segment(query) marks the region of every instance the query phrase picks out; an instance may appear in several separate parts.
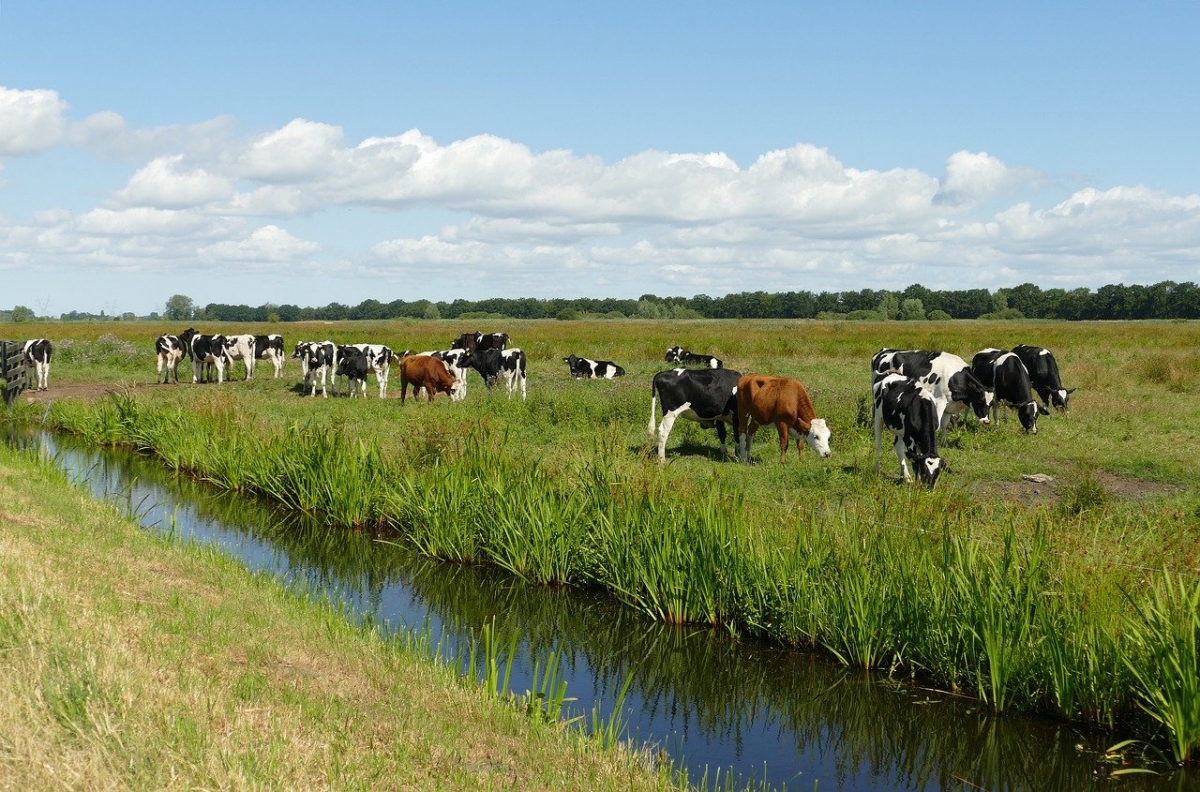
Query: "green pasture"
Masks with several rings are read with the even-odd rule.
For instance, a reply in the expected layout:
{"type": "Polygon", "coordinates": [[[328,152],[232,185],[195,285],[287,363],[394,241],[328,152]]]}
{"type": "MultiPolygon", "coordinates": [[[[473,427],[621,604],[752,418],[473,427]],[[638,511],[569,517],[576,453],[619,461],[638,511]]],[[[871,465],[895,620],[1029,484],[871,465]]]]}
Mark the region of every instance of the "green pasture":
{"type": "MultiPolygon", "coordinates": [[[[49,391],[103,382],[118,395],[93,403],[67,398],[18,410],[20,420],[41,420],[96,442],[131,445],[219,486],[260,494],[343,525],[373,524],[394,530],[419,551],[442,558],[493,563],[536,581],[600,587],[658,619],[712,624],[789,643],[819,646],[848,664],[884,669],[981,698],[997,710],[1035,711],[1112,727],[1160,741],[1180,760],[1200,749],[1196,608],[1200,506],[1194,471],[1200,440],[1200,324],[1183,322],[1080,323],[986,322],[825,323],[805,321],[587,322],[515,321],[477,329],[506,331],[529,356],[529,400],[489,395],[473,372],[467,401],[399,404],[396,382],[389,400],[302,397],[294,360],[278,381],[263,367],[251,382],[154,386],[153,338],[170,327],[141,324],[20,326],[24,336],[49,336],[58,346],[49,391]],[[870,354],[884,346],[946,349],[968,359],[978,348],[1044,345],[1055,352],[1066,386],[1076,388],[1070,414],[1042,417],[1037,436],[1024,435],[1014,417],[987,427],[973,422],[953,431],[941,452],[949,467],[933,493],[899,483],[896,457],[886,443],[878,476],[867,408],[870,354]],[[719,459],[715,433],[678,421],[661,466],[648,437],[650,379],[671,344],[721,356],[729,368],[798,378],[833,431],[831,459],[792,452],[781,466],[773,430],[760,430],[751,466],[719,459]],[[560,359],[570,353],[619,362],[628,376],[612,381],[573,381],[560,359]],[[1032,483],[1022,476],[1041,473],[1053,480],[1032,483]]],[[[286,339],[385,343],[397,349],[441,349],[469,326],[445,321],[202,327],[207,332],[281,332],[286,339]]]]}

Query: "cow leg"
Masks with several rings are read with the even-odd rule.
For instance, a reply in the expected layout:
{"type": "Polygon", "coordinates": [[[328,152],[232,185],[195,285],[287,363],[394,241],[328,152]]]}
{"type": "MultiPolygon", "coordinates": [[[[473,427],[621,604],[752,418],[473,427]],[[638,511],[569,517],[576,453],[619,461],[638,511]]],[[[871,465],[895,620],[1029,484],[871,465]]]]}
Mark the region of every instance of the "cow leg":
{"type": "Polygon", "coordinates": [[[724,422],[719,420],[718,420],[715,427],[718,435],[722,457],[723,459],[729,456],[726,443],[727,438],[727,434],[724,422]]]}
{"type": "Polygon", "coordinates": [[[881,411],[876,409],[874,417],[874,438],[876,469],[876,475],[881,474],[881,458],[883,419],[881,411]]]}
{"type": "Polygon", "coordinates": [[[793,428],[789,428],[789,433],[796,442],[796,446],[798,455],[798,460],[803,461],[802,453],[807,440],[807,434],[803,434],[793,428]]]}
{"type": "Polygon", "coordinates": [[[905,482],[911,482],[912,480],[907,464],[906,447],[902,438],[897,437],[895,441],[894,448],[901,467],[902,476],[905,482]]]}
{"type": "Polygon", "coordinates": [[[786,460],[786,453],[789,441],[789,428],[782,422],[777,422],[776,426],[780,442],[780,459],[782,465],[786,460]]]}
{"type": "Polygon", "coordinates": [[[737,441],[737,452],[739,457],[745,462],[749,463],[751,460],[750,448],[758,426],[752,419],[748,419],[744,431],[740,432],[737,441]]]}

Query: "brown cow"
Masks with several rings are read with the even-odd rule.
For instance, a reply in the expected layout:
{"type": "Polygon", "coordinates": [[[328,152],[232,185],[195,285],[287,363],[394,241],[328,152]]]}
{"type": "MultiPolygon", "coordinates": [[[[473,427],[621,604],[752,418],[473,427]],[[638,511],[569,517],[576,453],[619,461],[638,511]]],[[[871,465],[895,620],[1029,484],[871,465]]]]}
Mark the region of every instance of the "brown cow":
{"type": "Polygon", "coordinates": [[[797,439],[798,456],[802,453],[805,442],[809,442],[820,456],[828,457],[832,454],[829,443],[830,431],[824,419],[818,418],[803,384],[798,381],[769,375],[748,374],[740,378],[737,387],[738,415],[738,456],[744,461],[750,461],[750,444],[759,425],[774,424],[780,436],[781,463],[785,462],[789,435],[797,439]]]}
{"type": "Polygon", "coordinates": [[[425,390],[430,401],[438,393],[447,393],[452,401],[458,401],[458,394],[461,388],[442,360],[430,355],[405,355],[400,362],[401,402],[404,403],[408,388],[411,384],[414,392],[414,398],[418,398],[421,389],[425,390]]]}

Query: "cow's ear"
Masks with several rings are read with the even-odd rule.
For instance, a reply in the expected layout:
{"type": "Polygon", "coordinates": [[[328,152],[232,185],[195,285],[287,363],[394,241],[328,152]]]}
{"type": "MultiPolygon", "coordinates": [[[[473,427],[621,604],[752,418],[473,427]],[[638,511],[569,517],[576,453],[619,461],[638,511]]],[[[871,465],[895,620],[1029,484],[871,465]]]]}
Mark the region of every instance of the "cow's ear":
{"type": "Polygon", "coordinates": [[[1046,407],[1041,404],[1037,404],[1038,412],[1041,415],[1045,416],[1050,415],[1050,411],[1046,409],[1046,407]]]}

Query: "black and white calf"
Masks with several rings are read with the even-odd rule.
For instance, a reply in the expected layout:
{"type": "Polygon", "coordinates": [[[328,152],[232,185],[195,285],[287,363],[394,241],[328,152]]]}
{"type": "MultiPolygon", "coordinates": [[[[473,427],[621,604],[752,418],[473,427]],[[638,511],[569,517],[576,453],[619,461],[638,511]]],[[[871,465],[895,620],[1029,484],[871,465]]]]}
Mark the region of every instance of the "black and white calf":
{"type": "Polygon", "coordinates": [[[475,369],[481,376],[489,390],[498,381],[503,379],[509,398],[519,386],[522,400],[526,400],[526,376],[527,362],[525,353],[519,348],[500,350],[494,348],[481,351],[477,350],[463,357],[460,362],[462,366],[475,369]]]}
{"type": "Polygon", "coordinates": [[[1032,387],[1038,393],[1046,407],[1054,407],[1064,412],[1068,410],[1069,396],[1076,388],[1065,389],[1062,384],[1057,363],[1053,354],[1045,348],[1028,345],[1018,345],[1010,351],[1018,356],[1027,369],[1032,387]]]}
{"type": "Polygon", "coordinates": [[[305,387],[311,382],[311,396],[315,398],[317,385],[319,379],[323,398],[328,398],[326,384],[327,376],[331,381],[335,373],[338,360],[337,347],[330,341],[322,342],[303,342],[303,347],[298,346],[297,351],[301,353],[302,367],[305,372],[305,387]]]}
{"type": "Polygon", "coordinates": [[[1016,411],[1023,428],[1027,433],[1037,434],[1037,420],[1039,416],[1048,414],[1048,410],[1033,399],[1033,393],[1028,372],[1018,355],[1008,352],[996,356],[992,364],[994,397],[993,408],[998,410],[1000,406],[1007,406],[1016,411]]]}
{"type": "Polygon", "coordinates": [[[894,373],[880,378],[873,386],[876,472],[880,473],[881,461],[882,435],[885,428],[895,437],[894,446],[904,480],[912,481],[906,461],[911,460],[918,479],[932,489],[943,470],[943,462],[937,452],[937,437],[938,423],[936,402],[929,387],[916,380],[894,373]]]}
{"type": "Polygon", "coordinates": [[[386,398],[391,364],[399,359],[389,347],[379,344],[358,343],[350,346],[362,352],[365,356],[368,367],[375,375],[379,391],[379,398],[386,398]]]}
{"type": "Polygon", "coordinates": [[[242,361],[245,368],[245,374],[244,379],[248,379],[253,375],[254,365],[256,357],[255,346],[255,336],[251,334],[225,335],[226,354],[231,366],[234,361],[242,361]]]}
{"type": "Polygon", "coordinates": [[[567,363],[572,377],[591,379],[602,378],[609,379],[624,375],[625,371],[622,367],[610,361],[596,360],[581,358],[572,354],[562,360],[567,363]]]}
{"type": "Polygon", "coordinates": [[[48,339],[40,338],[27,340],[23,348],[23,355],[26,367],[27,387],[42,390],[48,390],[48,379],[53,349],[53,345],[48,339]]]}
{"type": "Polygon", "coordinates": [[[500,332],[486,333],[476,331],[471,333],[464,333],[450,344],[452,349],[461,349],[473,352],[491,349],[505,350],[509,341],[509,336],[505,333],[500,332]]]}
{"type": "Polygon", "coordinates": [[[230,364],[226,347],[226,337],[222,335],[193,334],[190,338],[190,349],[193,366],[193,384],[203,381],[210,381],[206,366],[210,364],[215,367],[218,383],[223,382],[226,366],[230,364]]]}
{"type": "Polygon", "coordinates": [[[678,363],[684,366],[699,366],[707,368],[718,369],[723,367],[723,362],[712,355],[693,353],[680,346],[675,346],[667,349],[665,358],[665,362],[671,362],[678,363]]]}
{"type": "Polygon", "coordinates": [[[356,346],[342,346],[338,350],[340,358],[336,370],[336,375],[346,377],[348,382],[349,396],[353,399],[356,395],[356,389],[361,391],[362,398],[366,399],[366,383],[368,371],[371,367],[367,353],[356,346]]]}
{"type": "Polygon", "coordinates": [[[156,339],[155,347],[157,362],[157,381],[161,380],[164,385],[171,379],[178,384],[178,367],[181,361],[190,352],[178,336],[165,334],[156,339]]]}
{"type": "Polygon", "coordinates": [[[274,378],[281,378],[286,355],[284,340],[280,334],[270,334],[266,335],[257,335],[253,336],[254,359],[259,360],[269,360],[274,368],[274,378]]]}
{"type": "Polygon", "coordinates": [[[737,427],[737,385],[741,376],[739,372],[726,369],[693,369],[678,368],[657,373],[652,380],[652,396],[648,432],[651,444],[657,436],[659,461],[665,461],[665,447],[675,421],[679,418],[695,421],[705,428],[715,428],[721,445],[722,456],[728,456],[726,424],[737,427]],[[656,402],[661,403],[662,419],[656,427],[656,402]]]}
{"type": "Polygon", "coordinates": [[[937,408],[938,428],[943,433],[964,410],[970,409],[982,423],[989,423],[989,405],[987,389],[961,357],[946,352],[918,350],[894,350],[884,348],[872,357],[872,382],[877,382],[891,373],[899,373],[929,386],[937,408]]]}

